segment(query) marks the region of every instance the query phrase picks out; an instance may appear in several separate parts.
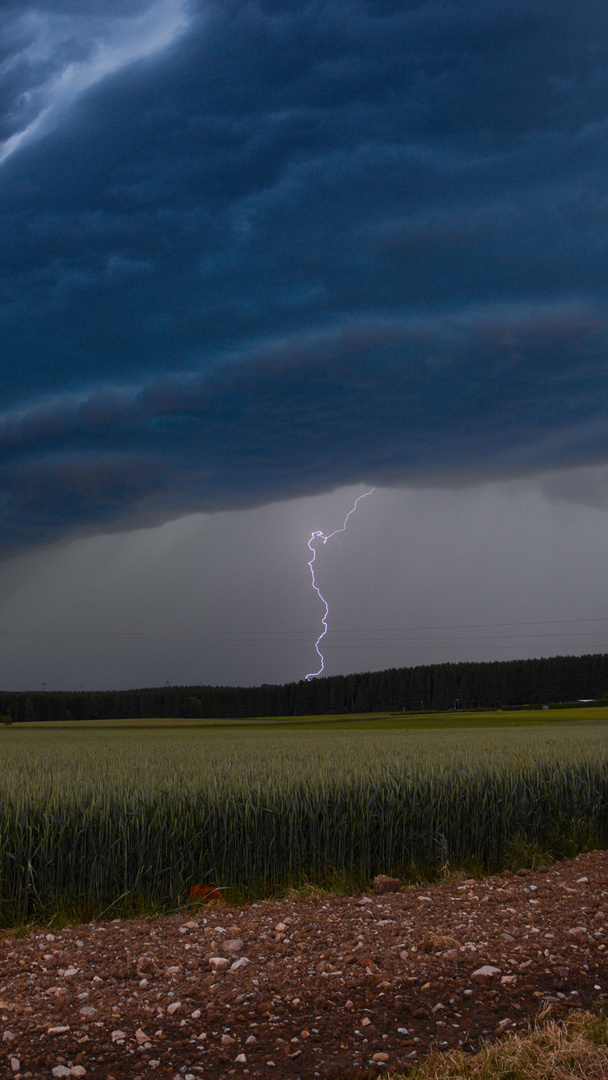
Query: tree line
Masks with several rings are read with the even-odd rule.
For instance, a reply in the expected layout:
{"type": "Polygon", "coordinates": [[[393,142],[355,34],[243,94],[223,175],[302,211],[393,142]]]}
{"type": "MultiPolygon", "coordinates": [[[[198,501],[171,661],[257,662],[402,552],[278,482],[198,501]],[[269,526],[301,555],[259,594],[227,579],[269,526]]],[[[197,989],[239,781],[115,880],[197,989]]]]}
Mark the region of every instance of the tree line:
{"type": "Polygon", "coordinates": [[[396,711],[408,711],[515,707],[608,698],[608,653],[579,656],[561,656],[531,660],[441,663],[319,678],[284,684],[249,687],[211,686],[170,686],[114,691],[76,691],[0,692],[0,715],[15,722],[149,718],[235,718],[396,711]]]}

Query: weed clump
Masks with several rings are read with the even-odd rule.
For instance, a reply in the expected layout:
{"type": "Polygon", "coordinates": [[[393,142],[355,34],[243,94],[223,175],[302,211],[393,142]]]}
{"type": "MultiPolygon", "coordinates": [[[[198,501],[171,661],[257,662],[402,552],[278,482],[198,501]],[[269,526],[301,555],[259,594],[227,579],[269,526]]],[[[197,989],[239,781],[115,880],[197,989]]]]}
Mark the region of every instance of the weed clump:
{"type": "MultiPolygon", "coordinates": [[[[476,1055],[468,1057],[460,1050],[444,1053],[434,1053],[408,1073],[408,1080],[576,1080],[605,1080],[608,1075],[608,1025],[605,1015],[576,1011],[563,1022],[548,1019],[537,1021],[533,1028],[524,1033],[509,1033],[498,1043],[484,1045],[476,1055]]],[[[398,1080],[394,1074],[392,1080],[398,1080]]]]}

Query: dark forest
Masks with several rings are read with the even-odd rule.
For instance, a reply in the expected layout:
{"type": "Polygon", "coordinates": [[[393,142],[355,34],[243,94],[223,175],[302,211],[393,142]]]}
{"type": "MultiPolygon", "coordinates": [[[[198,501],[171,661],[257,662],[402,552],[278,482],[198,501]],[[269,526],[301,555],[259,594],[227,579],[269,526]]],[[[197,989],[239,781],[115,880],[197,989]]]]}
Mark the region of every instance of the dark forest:
{"type": "Polygon", "coordinates": [[[397,711],[440,711],[452,709],[502,708],[608,698],[608,653],[512,661],[443,663],[339,676],[332,676],[284,684],[249,687],[205,686],[176,686],[114,691],[38,692],[0,692],[0,713],[16,722],[146,718],[240,718],[397,711]]]}

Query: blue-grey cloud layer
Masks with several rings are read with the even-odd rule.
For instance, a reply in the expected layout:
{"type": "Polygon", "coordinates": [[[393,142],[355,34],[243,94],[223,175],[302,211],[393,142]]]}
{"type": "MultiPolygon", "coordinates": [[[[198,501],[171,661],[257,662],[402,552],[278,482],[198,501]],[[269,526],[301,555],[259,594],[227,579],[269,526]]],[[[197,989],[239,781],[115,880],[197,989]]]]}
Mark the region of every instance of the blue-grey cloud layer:
{"type": "Polygon", "coordinates": [[[259,0],[182,6],[172,3],[49,0],[4,6],[4,78],[0,82],[0,136],[8,141],[33,126],[0,166],[1,331],[0,522],[5,547],[49,539],[73,529],[121,526],[198,509],[248,505],[359,481],[425,484],[607,461],[608,85],[605,3],[531,0],[432,2],[259,0]],[[155,20],[169,28],[157,49],[137,45],[155,20]],[[46,25],[62,46],[47,55],[37,42],[46,25]],[[103,45],[110,60],[104,76],[87,78],[103,45]],[[82,91],[61,95],[72,71],[82,71],[82,91]],[[121,60],[121,32],[131,48],[121,60]]]}

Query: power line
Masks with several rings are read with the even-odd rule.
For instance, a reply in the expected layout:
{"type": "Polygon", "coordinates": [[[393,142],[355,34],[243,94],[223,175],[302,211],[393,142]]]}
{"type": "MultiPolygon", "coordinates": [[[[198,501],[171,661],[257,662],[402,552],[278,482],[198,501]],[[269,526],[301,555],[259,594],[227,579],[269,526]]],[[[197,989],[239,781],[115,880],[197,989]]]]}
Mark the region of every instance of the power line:
{"type": "MultiPolygon", "coordinates": [[[[203,645],[234,648],[259,646],[267,648],[300,649],[310,643],[312,631],[220,632],[207,632],[150,634],[111,632],[90,632],[58,631],[54,629],[30,631],[6,630],[0,632],[0,638],[44,639],[50,637],[67,641],[148,643],[146,644],[203,645]]],[[[347,631],[334,631],[328,636],[327,645],[330,649],[363,647],[368,649],[460,647],[494,647],[513,648],[505,642],[529,642],[567,640],[589,638],[600,639],[608,636],[608,630],[524,633],[514,634],[484,634],[481,640],[478,635],[443,636],[424,638],[415,637],[416,628],[405,628],[393,631],[369,629],[365,630],[347,631]],[[392,637],[377,637],[381,633],[391,633],[392,637]]],[[[488,627],[541,626],[550,624],[539,622],[515,624],[473,624],[449,627],[425,627],[420,630],[427,633],[433,630],[461,630],[488,627]]],[[[608,620],[587,620],[591,622],[604,622],[608,620]]],[[[557,620],[562,624],[568,620],[557,620]]]]}

